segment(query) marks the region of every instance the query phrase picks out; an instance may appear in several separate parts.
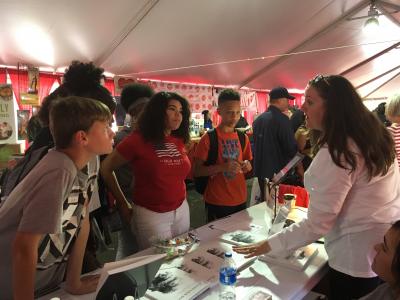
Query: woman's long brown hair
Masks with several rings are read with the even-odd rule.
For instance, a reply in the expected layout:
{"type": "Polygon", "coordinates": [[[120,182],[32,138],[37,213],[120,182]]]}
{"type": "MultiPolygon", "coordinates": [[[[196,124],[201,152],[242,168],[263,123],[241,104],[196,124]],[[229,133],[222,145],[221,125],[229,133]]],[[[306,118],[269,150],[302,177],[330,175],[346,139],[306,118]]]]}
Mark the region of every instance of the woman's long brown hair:
{"type": "Polygon", "coordinates": [[[356,169],[357,165],[356,154],[349,149],[349,138],[356,144],[364,159],[370,180],[372,177],[386,174],[393,163],[395,158],[395,151],[393,139],[388,131],[380,121],[376,118],[374,114],[367,109],[353,86],[346,78],[337,75],[325,76],[319,75],[309,82],[309,85],[316,89],[318,93],[323,99],[325,103],[325,113],[323,121],[323,126],[324,130],[318,142],[319,147],[325,144],[328,144],[328,149],[334,163],[341,168],[348,169],[352,172],[356,169]]]}

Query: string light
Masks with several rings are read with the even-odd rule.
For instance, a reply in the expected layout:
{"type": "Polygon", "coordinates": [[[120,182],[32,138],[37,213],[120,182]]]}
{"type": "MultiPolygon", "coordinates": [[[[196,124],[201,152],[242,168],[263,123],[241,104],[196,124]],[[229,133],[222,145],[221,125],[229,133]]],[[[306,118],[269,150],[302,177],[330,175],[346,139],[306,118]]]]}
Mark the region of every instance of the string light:
{"type": "Polygon", "coordinates": [[[157,73],[173,71],[190,69],[208,67],[222,65],[239,63],[249,61],[253,61],[264,60],[270,58],[275,58],[312,53],[328,51],[341,49],[355,47],[373,45],[385,43],[390,43],[399,42],[399,40],[387,40],[385,41],[380,41],[365,43],[355,44],[340,46],[317,49],[311,50],[294,52],[290,53],[280,54],[274,55],[243,59],[224,61],[212,63],[192,65],[188,66],[176,67],[154,70],[145,71],[123,74],[118,74],[118,76],[125,77],[133,77],[139,75],[157,73]]]}

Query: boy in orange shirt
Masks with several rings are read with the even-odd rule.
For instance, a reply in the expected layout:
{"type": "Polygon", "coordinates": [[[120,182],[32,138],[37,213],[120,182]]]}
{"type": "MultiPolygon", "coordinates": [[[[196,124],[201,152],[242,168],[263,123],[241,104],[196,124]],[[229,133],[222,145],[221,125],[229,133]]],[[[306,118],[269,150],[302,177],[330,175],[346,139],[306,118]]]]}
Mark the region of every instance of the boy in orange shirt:
{"type": "Polygon", "coordinates": [[[194,167],[194,176],[209,176],[208,183],[204,193],[204,198],[209,222],[216,219],[221,218],[239,211],[246,208],[247,191],[244,174],[252,170],[250,162],[252,159],[251,149],[248,137],[245,134],[245,142],[242,150],[238,134],[235,130],[235,126],[239,119],[241,111],[240,106],[240,97],[239,93],[231,89],[225,89],[220,94],[218,98],[218,112],[221,117],[221,124],[215,129],[218,141],[218,152],[216,164],[208,166],[204,164],[207,160],[210,146],[210,140],[208,132],[202,137],[196,149],[194,167]]]}

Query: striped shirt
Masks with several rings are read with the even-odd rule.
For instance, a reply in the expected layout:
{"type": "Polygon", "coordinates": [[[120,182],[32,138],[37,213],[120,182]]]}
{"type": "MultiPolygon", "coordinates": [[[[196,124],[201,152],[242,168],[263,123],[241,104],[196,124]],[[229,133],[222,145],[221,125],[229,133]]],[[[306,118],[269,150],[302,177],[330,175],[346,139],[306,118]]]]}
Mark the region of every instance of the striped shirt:
{"type": "Polygon", "coordinates": [[[397,159],[400,163],[400,124],[398,123],[394,123],[389,127],[387,127],[388,129],[391,133],[395,144],[395,148],[397,159]]]}

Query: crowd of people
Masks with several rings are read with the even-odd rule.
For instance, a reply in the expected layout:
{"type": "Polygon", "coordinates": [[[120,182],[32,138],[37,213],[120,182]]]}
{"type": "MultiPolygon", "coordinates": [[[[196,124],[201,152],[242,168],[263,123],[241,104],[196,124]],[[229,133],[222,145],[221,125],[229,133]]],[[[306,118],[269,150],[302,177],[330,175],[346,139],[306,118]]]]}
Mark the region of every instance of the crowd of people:
{"type": "MultiPolygon", "coordinates": [[[[190,231],[190,215],[185,181],[191,169],[191,162],[188,157],[190,113],[189,104],[185,98],[173,92],[155,92],[147,85],[135,83],[124,87],[120,101],[130,120],[115,136],[110,127],[116,105],[110,94],[100,83],[103,71],[92,64],[73,62],[66,72],[63,84],[45,99],[39,113],[41,127],[28,151],[31,155],[45,147],[49,151],[15,187],[0,206],[0,274],[11,274],[0,281],[0,299],[30,299],[46,294],[65,280],[65,289],[72,294],[84,294],[96,291],[98,276],[80,276],[97,265],[86,268],[95,257],[96,248],[92,239],[91,220],[96,218],[96,212],[110,202],[107,195],[111,195],[122,221],[122,229],[118,234],[117,260],[151,246],[155,238],[168,239],[190,231]]],[[[395,299],[400,296],[400,191],[398,159],[400,155],[400,95],[394,96],[386,107],[386,115],[391,124],[388,128],[365,107],[352,84],[343,76],[317,76],[310,80],[305,90],[305,103],[288,118],[289,100],[294,98],[284,86],[270,90],[268,110],[259,115],[253,124],[253,146],[247,136],[235,128],[248,126],[241,118],[240,94],[231,88],[219,92],[217,112],[222,120],[216,127],[212,124],[208,111],[203,112],[208,131],[203,135],[195,151],[193,165],[194,177],[206,179],[203,196],[208,222],[245,209],[247,197],[246,173],[257,177],[263,200],[266,178],[270,179],[284,167],[298,151],[307,157],[293,172],[298,184],[305,187],[311,197],[307,218],[256,244],[233,247],[234,251],[249,257],[295,249],[324,237],[328,256],[331,299],[395,299]]]]}

